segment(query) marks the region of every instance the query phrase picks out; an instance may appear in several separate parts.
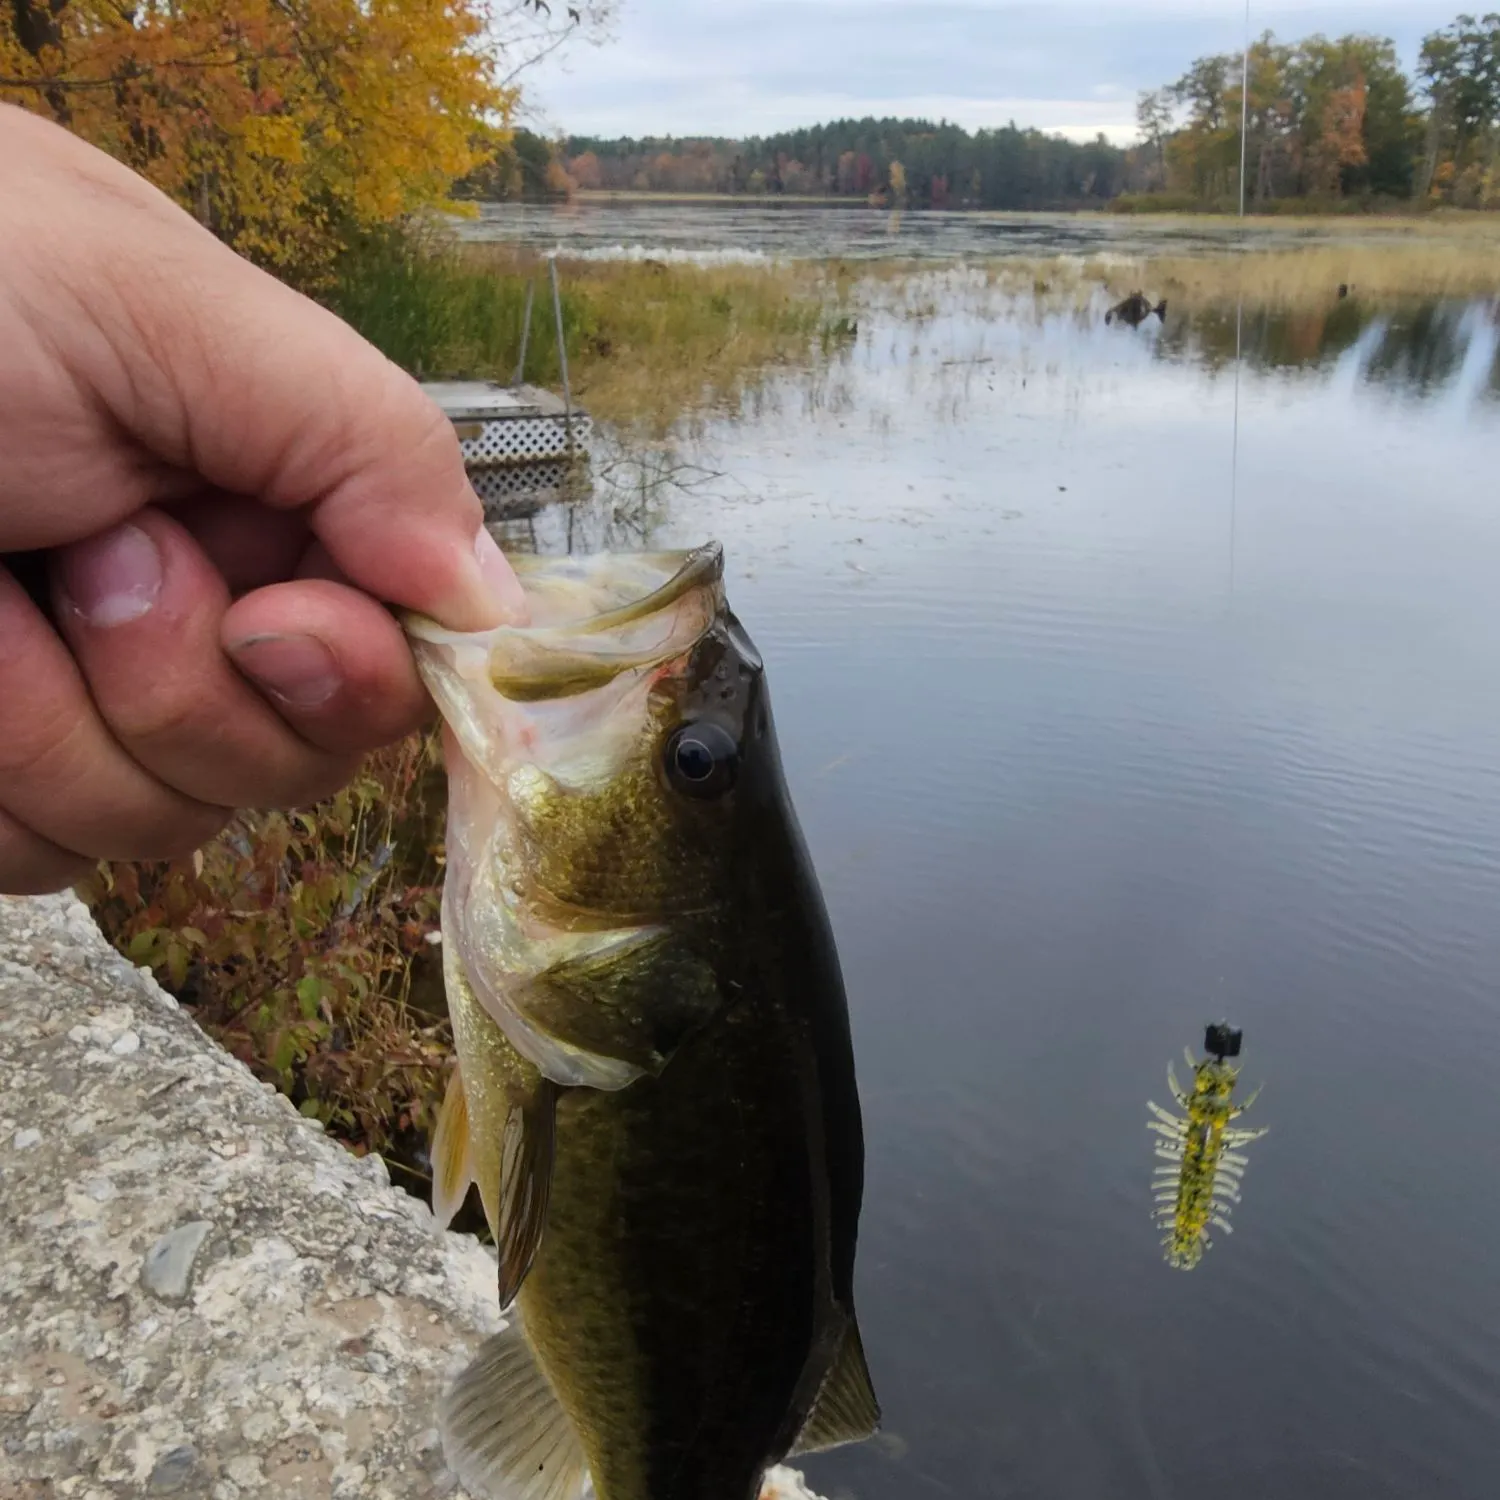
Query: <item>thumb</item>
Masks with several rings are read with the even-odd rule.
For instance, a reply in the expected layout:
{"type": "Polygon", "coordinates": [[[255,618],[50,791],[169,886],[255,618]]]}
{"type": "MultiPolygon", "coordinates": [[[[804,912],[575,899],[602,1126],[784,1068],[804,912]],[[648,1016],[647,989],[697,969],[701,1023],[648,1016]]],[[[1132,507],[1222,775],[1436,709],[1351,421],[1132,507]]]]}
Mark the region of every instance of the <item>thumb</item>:
{"type": "Polygon", "coordinates": [[[48,319],[49,334],[68,343],[63,359],[81,398],[103,405],[117,426],[159,463],[274,508],[301,511],[346,579],[377,598],[431,615],[454,630],[478,629],[525,616],[524,597],[515,576],[486,530],[451,424],[418,384],[329,312],[235,255],[157,190],[109,157],[46,122],[6,110],[1,134],[25,135],[7,176],[28,176],[50,209],[48,275],[59,304],[86,314],[48,319]]]}

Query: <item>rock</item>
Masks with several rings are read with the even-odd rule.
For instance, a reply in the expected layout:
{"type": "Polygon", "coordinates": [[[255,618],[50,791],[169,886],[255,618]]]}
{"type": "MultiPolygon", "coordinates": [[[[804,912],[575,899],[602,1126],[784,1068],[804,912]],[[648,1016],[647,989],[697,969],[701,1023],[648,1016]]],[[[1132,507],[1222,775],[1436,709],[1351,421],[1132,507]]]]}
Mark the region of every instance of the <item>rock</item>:
{"type": "MultiPolygon", "coordinates": [[[[178,1495],[196,1500],[426,1500],[467,1494],[446,1471],[433,1426],[439,1394],[486,1337],[500,1328],[494,1257],[472,1238],[439,1232],[427,1207],[390,1185],[378,1157],[359,1162],[214,1044],[149,976],[110,949],[74,897],[0,898],[0,1067],[8,1119],[18,1123],[0,1175],[0,1494],[88,1500],[178,1495]]],[[[789,1470],[770,1475],[767,1500],[814,1500],[789,1470]]]]}
{"type": "Polygon", "coordinates": [[[0,1495],[190,1497],[194,1500],[330,1500],[336,1470],[341,1493],[427,1500],[445,1473],[440,1450],[424,1449],[442,1389],[485,1337],[500,1326],[493,1259],[473,1238],[439,1233],[426,1207],[383,1181],[383,1164],[358,1162],[214,1044],[147,974],[111,950],[73,897],[0,900],[0,1066],[8,1120],[0,1200],[0,1495]],[[363,1340],[365,1356],[342,1352],[351,1339],[363,1340]]]}
{"type": "Polygon", "coordinates": [[[170,1450],[157,1460],[147,1481],[147,1492],[154,1494],[174,1494],[182,1492],[196,1477],[195,1472],[198,1468],[196,1451],[192,1446],[182,1445],[170,1450]]]}
{"type": "Polygon", "coordinates": [[[194,1260],[213,1227],[208,1221],[198,1220],[180,1225],[159,1239],[147,1253],[141,1270],[141,1282],[146,1289],[167,1300],[179,1300],[186,1296],[194,1260]]]}

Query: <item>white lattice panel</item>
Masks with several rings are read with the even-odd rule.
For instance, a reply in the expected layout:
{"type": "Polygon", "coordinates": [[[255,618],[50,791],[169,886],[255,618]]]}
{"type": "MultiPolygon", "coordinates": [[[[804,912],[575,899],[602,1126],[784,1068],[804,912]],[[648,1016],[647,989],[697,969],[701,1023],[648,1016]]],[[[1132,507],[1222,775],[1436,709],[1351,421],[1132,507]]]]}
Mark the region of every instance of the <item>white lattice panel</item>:
{"type": "Polygon", "coordinates": [[[472,470],[534,464],[550,460],[565,459],[569,453],[569,425],[574,452],[586,446],[593,423],[586,415],[576,414],[570,422],[565,417],[545,415],[508,418],[500,420],[455,423],[465,463],[472,470]]]}
{"type": "Polygon", "coordinates": [[[487,512],[498,514],[537,506],[560,497],[565,488],[571,466],[562,459],[502,467],[471,468],[468,475],[487,512]]]}

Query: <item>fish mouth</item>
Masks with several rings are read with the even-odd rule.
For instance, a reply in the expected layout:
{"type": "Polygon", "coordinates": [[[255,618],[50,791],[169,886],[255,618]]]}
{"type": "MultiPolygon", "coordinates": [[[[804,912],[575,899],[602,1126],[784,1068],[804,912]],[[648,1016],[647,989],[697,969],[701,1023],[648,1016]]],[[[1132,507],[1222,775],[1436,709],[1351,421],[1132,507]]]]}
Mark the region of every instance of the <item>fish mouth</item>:
{"type": "Polygon", "coordinates": [[[510,559],[531,608],[531,623],[468,634],[449,631],[423,615],[407,614],[402,623],[417,650],[419,664],[430,654],[421,647],[485,653],[485,675],[498,694],[513,702],[529,703],[571,697],[603,687],[625,672],[658,666],[688,652],[709,629],[724,606],[722,546],[715,541],[693,549],[559,557],[523,555],[510,559]]]}

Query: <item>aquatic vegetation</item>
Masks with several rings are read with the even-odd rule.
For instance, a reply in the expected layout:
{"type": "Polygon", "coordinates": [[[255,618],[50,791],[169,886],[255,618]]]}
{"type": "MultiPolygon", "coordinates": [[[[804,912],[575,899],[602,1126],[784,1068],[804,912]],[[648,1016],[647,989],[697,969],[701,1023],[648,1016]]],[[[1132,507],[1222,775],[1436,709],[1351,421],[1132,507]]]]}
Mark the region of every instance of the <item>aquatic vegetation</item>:
{"type": "Polygon", "coordinates": [[[1169,1088],[1183,1112],[1180,1116],[1148,1100],[1152,1118],[1146,1127],[1158,1136],[1154,1153],[1166,1163],[1155,1171],[1155,1215],[1167,1232],[1162,1241],[1168,1263],[1177,1269],[1193,1269],[1212,1244],[1211,1227],[1231,1234],[1231,1208],[1240,1202],[1240,1185],[1248,1159],[1235,1149],[1262,1137],[1267,1131],[1234,1128],[1232,1124],[1258,1096],[1259,1090],[1240,1106],[1232,1101],[1240,1070],[1225,1060],[1240,1051],[1241,1034],[1222,1024],[1208,1028],[1204,1058],[1196,1060],[1188,1048],[1184,1053],[1192,1074],[1191,1088],[1183,1089],[1168,1063],[1169,1088]]]}
{"type": "MultiPolygon", "coordinates": [[[[597,418],[656,436],[696,412],[732,405],[771,371],[813,366],[843,347],[857,331],[841,300],[840,279],[810,264],[698,264],[672,261],[560,259],[564,340],[573,395],[597,418]]],[[[512,378],[518,363],[527,282],[546,273],[538,256],[506,245],[456,243],[440,233],[371,234],[349,248],[325,301],[395,362],[423,378],[512,378]]],[[[536,317],[527,350],[526,379],[556,388],[562,376],[552,317],[536,317]]]]}
{"type": "Polygon", "coordinates": [[[1330,306],[1339,299],[1342,284],[1351,300],[1367,303],[1440,297],[1484,297],[1500,293],[1500,220],[1488,219],[1486,225],[1449,237],[1420,233],[1357,242],[1320,244],[1294,249],[1250,249],[1236,256],[1161,256],[1145,261],[1145,273],[1161,284],[1166,295],[1187,305],[1243,300],[1247,307],[1285,307],[1330,306]]]}

